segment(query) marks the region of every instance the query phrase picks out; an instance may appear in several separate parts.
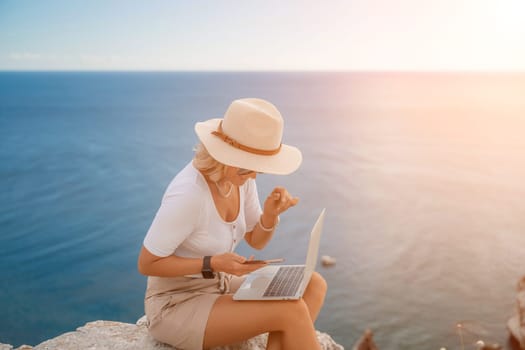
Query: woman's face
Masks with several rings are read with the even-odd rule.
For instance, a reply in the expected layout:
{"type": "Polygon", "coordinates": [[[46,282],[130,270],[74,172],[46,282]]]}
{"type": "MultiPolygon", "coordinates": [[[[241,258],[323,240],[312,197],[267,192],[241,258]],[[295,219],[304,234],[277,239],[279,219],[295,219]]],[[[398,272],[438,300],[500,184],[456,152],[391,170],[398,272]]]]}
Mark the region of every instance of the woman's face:
{"type": "Polygon", "coordinates": [[[227,166],[224,180],[229,181],[233,184],[237,186],[240,186],[244,184],[247,180],[251,178],[255,179],[257,175],[256,171],[251,171],[243,169],[237,167],[233,167],[227,166]]]}

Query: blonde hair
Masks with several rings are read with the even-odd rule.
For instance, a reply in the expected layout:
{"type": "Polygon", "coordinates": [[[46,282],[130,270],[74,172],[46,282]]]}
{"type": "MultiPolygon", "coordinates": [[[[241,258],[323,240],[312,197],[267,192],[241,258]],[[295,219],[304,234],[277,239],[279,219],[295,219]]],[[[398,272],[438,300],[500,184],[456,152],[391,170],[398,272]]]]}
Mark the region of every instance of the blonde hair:
{"type": "Polygon", "coordinates": [[[193,160],[193,165],[213,182],[218,182],[224,178],[226,170],[226,165],[218,161],[211,156],[203,144],[199,142],[194,148],[195,154],[193,160]]]}

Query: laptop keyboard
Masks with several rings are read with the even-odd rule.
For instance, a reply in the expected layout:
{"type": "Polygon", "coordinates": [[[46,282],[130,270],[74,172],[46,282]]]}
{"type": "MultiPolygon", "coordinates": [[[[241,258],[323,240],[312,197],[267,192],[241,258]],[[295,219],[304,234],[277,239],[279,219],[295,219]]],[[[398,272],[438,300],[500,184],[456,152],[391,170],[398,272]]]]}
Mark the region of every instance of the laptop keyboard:
{"type": "Polygon", "coordinates": [[[302,279],[304,272],[305,266],[284,266],[280,267],[270,284],[264,292],[264,296],[269,297],[291,296],[295,295],[298,288],[302,279]]]}

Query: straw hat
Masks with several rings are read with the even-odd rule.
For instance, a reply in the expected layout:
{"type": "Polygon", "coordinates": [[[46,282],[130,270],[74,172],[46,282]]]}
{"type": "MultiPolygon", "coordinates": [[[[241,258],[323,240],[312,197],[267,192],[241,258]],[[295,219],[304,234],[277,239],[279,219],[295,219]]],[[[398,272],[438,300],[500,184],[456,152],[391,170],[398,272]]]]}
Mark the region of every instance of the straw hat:
{"type": "Polygon", "coordinates": [[[242,168],[264,173],[279,174],[283,175],[291,173],[297,169],[302,161],[302,153],[295,147],[282,144],[283,124],[282,116],[275,106],[267,101],[255,98],[246,98],[233,101],[227,110],[223,118],[218,118],[196,123],[195,130],[198,137],[213,158],[226,165],[242,168]]]}

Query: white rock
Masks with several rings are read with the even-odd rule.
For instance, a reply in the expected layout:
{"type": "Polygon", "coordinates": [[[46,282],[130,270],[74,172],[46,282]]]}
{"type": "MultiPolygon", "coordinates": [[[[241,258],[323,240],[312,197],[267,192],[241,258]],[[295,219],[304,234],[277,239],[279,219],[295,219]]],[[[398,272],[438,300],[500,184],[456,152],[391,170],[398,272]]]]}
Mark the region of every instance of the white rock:
{"type": "MultiPolygon", "coordinates": [[[[13,345],[7,344],[0,343],[0,350],[13,350],[13,345]]],[[[33,347],[28,345],[25,345],[25,344],[15,349],[14,350],[28,350],[33,349],[33,347]]]]}
{"type": "Polygon", "coordinates": [[[321,262],[323,266],[331,266],[335,265],[336,261],[336,258],[327,255],[323,255],[321,258],[321,262]]]}
{"type": "MultiPolygon", "coordinates": [[[[134,324],[109,321],[98,321],[90,322],[74,331],[63,334],[57,337],[43,342],[31,349],[36,350],[152,350],[174,350],[173,347],[157,342],[148,334],[146,326],[147,322],[144,316],[134,324]]],[[[240,344],[216,348],[213,350],[264,350],[266,346],[267,334],[262,334],[240,344]]],[[[345,350],[342,346],[338,344],[327,334],[318,331],[317,336],[322,346],[322,350],[345,350]]],[[[12,345],[0,344],[0,350],[13,350],[12,345]]]]}

